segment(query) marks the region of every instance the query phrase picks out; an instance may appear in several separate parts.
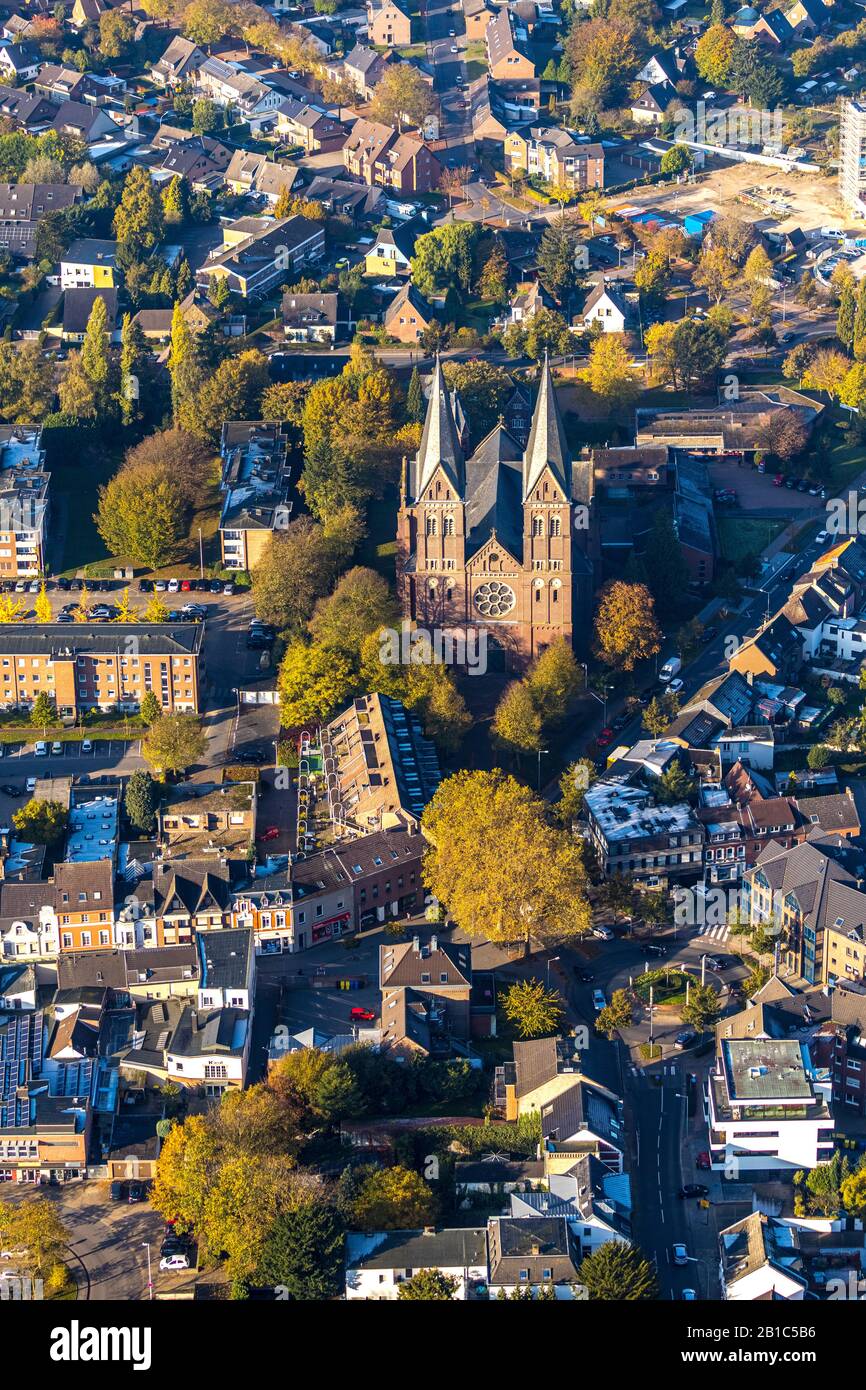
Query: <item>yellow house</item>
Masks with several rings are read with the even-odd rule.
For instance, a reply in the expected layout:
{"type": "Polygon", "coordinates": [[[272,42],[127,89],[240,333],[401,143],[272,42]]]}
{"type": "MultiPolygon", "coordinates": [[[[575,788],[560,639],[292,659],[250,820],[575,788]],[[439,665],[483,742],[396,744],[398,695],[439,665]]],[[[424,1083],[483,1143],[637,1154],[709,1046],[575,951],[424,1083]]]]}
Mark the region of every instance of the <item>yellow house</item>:
{"type": "Polygon", "coordinates": [[[118,286],[119,280],[116,264],[116,241],[91,238],[83,238],[73,242],[61,258],[61,286],[64,290],[82,288],[114,288],[118,286]]]}

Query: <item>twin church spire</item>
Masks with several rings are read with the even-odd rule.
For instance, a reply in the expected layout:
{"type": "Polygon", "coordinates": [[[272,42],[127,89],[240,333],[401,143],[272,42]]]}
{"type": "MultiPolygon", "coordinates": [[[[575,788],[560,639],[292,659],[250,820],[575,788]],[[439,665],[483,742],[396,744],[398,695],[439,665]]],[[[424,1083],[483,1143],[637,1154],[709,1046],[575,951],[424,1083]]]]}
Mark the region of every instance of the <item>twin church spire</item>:
{"type": "MultiPolygon", "coordinates": [[[[458,498],[465,498],[466,462],[439,356],[437,353],[424,426],[416,463],[416,497],[420,499],[440,467],[458,498]]],[[[547,355],[545,355],[529,438],[523,459],[522,501],[526,502],[546,469],[550,471],[568,500],[571,494],[570,475],[570,454],[547,355]]]]}

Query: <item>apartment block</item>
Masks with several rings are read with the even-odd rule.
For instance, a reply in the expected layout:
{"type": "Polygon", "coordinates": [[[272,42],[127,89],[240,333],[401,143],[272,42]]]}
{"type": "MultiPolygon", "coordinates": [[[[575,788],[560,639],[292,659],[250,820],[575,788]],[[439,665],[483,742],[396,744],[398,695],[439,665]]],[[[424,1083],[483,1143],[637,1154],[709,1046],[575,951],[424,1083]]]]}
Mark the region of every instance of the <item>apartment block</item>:
{"type": "Polygon", "coordinates": [[[866,133],[866,102],[847,100],[842,103],[840,132],[838,188],[840,196],[845,206],[861,213],[866,212],[866,133]]]}
{"type": "Polygon", "coordinates": [[[223,426],[221,443],[222,467],[221,488],[223,499],[220,526],[222,561],[226,569],[251,571],[266,552],[273,531],[286,530],[297,501],[287,458],[287,440],[283,425],[277,423],[228,421],[223,426]]]}
{"type": "Polygon", "coordinates": [[[203,625],[174,626],[170,624],[66,625],[51,623],[32,627],[14,623],[0,625],[0,708],[30,707],[41,692],[51,696],[61,717],[71,719],[88,710],[137,711],[146,692],[153,692],[166,712],[198,712],[201,706],[203,625]]]}
{"type": "Polygon", "coordinates": [[[44,571],[46,564],[45,554],[49,516],[49,475],[44,466],[45,453],[41,446],[41,425],[2,425],[0,429],[0,578],[32,578],[44,571]]]}

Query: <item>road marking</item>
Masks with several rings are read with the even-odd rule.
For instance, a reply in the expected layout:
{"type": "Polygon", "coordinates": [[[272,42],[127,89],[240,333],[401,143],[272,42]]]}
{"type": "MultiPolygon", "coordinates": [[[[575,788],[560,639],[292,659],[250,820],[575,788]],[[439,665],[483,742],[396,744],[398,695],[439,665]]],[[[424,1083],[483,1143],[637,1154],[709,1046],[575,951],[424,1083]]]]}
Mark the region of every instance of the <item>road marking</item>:
{"type": "Polygon", "coordinates": [[[704,926],[699,929],[696,935],[702,937],[719,941],[723,941],[727,939],[729,934],[729,924],[723,923],[710,927],[704,926]]]}

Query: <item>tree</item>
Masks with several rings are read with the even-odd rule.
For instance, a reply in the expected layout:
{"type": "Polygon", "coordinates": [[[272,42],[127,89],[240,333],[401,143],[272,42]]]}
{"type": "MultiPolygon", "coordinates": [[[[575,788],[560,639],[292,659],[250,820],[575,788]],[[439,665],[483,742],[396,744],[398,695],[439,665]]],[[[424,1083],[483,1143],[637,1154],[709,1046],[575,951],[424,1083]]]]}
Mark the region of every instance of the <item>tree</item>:
{"type": "Polygon", "coordinates": [[[687,146],[680,144],[675,144],[663,154],[660,165],[660,172],[667,175],[678,175],[689,169],[692,163],[692,157],[687,146]]]}
{"type": "Polygon", "coordinates": [[[801,343],[795,345],[786,356],[783,362],[782,372],[786,378],[795,380],[800,384],[811,360],[813,353],[813,349],[808,343],[801,343]]]}
{"type": "Polygon", "coordinates": [[[95,419],[98,413],[99,405],[97,394],[84,369],[80,352],[71,352],[58,391],[59,406],[62,413],[73,418],[77,422],[95,419]]]}
{"type": "Polygon", "coordinates": [[[572,226],[560,222],[549,225],[542,233],[537,254],[537,262],[540,278],[549,291],[559,300],[577,282],[576,261],[576,251],[578,243],[578,234],[572,226]]]}
{"type": "Polygon", "coordinates": [[[285,727],[298,727],[322,722],[347,700],[352,689],[353,680],[352,663],[343,653],[316,645],[294,640],[287,648],[279,669],[277,684],[281,703],[281,716],[285,727]]]}
{"type": "Polygon", "coordinates": [[[159,794],[157,785],[150,773],[144,770],[138,769],[131,774],[127,783],[124,796],[124,808],[127,819],[134,828],[142,834],[148,835],[152,832],[157,807],[159,803],[159,794]]]}
{"type": "Polygon", "coordinates": [[[435,1199],[432,1191],[422,1177],[415,1171],[399,1166],[388,1169],[372,1169],[363,1180],[351,1213],[352,1224],[358,1229],[371,1231],[409,1229],[425,1226],[433,1222],[435,1214],[435,1199]]]}
{"type": "Polygon", "coordinates": [[[803,385],[808,389],[826,392],[831,398],[838,397],[843,382],[848,372],[850,364],[848,358],[838,350],[827,348],[822,348],[817,350],[803,376],[803,385]]]}
{"type": "Polygon", "coordinates": [[[200,438],[214,444],[218,441],[225,418],[246,420],[258,417],[260,400],[269,380],[266,356],[255,348],[229,357],[220,363],[215,372],[204,377],[194,398],[181,413],[181,423],[200,438]]]}
{"type": "Polygon", "coordinates": [[[661,697],[654,695],[642,716],[642,723],[644,730],[654,738],[658,738],[662,736],[676,717],[679,711],[679,701],[676,695],[666,691],[661,697]]]}
{"type": "Polygon", "coordinates": [[[252,573],[252,591],[256,615],[280,628],[299,634],[310,620],[318,597],[329,589],[336,572],[339,556],[322,527],[309,517],[301,516],[290,522],[286,530],[273,533],[270,543],[252,573]]]}
{"type": "Polygon", "coordinates": [[[233,23],[231,6],[223,0],[192,0],[183,10],[182,27],[184,35],[195,43],[209,47],[231,31],[233,23]]]}
{"type": "Polygon", "coordinates": [[[684,1022],[702,1031],[715,1022],[721,1012],[721,1003],[712,986],[693,983],[689,991],[689,1002],[681,1009],[681,1016],[684,1022]]]}
{"type": "Polygon", "coordinates": [[[845,283],[842,288],[839,300],[836,329],[838,339],[845,350],[851,352],[854,342],[857,301],[854,289],[850,283],[845,283]]]}
{"type": "Polygon", "coordinates": [[[842,1202],[842,1190],[850,1174],[850,1160],[838,1150],[833,1155],[829,1162],[820,1164],[811,1170],[806,1177],[805,1184],[808,1194],[808,1206],[810,1211],[824,1217],[837,1215],[842,1202]]]}
{"type": "Polygon", "coordinates": [[[120,406],[122,423],[127,426],[141,418],[143,411],[142,402],[151,356],[142,328],[131,314],[125,313],[122,320],[120,362],[120,406]]]}
{"type": "Polygon", "coordinates": [[[402,1280],[398,1288],[398,1300],[449,1301],[453,1301],[459,1286],[459,1280],[454,1276],[448,1275],[437,1269],[421,1269],[410,1278],[402,1280]]]}
{"type": "Polygon", "coordinates": [[[374,570],[356,566],[345,573],[330,596],[318,601],[309,625],[310,634],[320,646],[342,652],[351,657],[357,657],[363,639],[370,633],[395,624],[399,619],[399,608],[385,579],[374,570]]]}
{"type": "Polygon", "coordinates": [[[513,385],[507,373],[502,367],[477,358],[472,358],[466,361],[448,361],[443,364],[443,374],[449,388],[457,392],[475,438],[482,439],[496,423],[513,391],[513,385]]]}
{"type": "Polygon", "coordinates": [[[99,51],[102,57],[110,61],[124,57],[131,49],[135,33],[135,23],[131,16],[120,10],[107,10],[99,15],[99,51]]]}
{"type": "Polygon", "coordinates": [[[426,408],[420,376],[417,367],[413,367],[407,391],[406,404],[406,418],[408,422],[422,424],[426,414],[426,408]]]}
{"type": "Polygon", "coordinates": [[[436,110],[437,102],[430,85],[426,82],[418,69],[408,64],[396,63],[388,66],[375,88],[370,106],[371,119],[395,126],[402,132],[404,122],[419,127],[426,117],[436,110]]]}
{"type": "Polygon", "coordinates": [[[555,807],[557,818],[564,827],[570,828],[581,812],[586,792],[597,776],[596,764],[589,758],[582,758],[568,765],[562,774],[559,785],[561,796],[555,807]]]}
{"type": "Polygon", "coordinates": [[[47,691],[42,690],[38,693],[33,703],[30,713],[30,722],[35,727],[41,727],[44,731],[48,724],[52,724],[56,718],[56,707],[54,701],[47,691]]]}
{"type": "Polygon", "coordinates": [[[138,252],[151,251],[161,237],[163,229],[163,218],[161,200],[148,170],[139,165],[134,165],[126,176],[120,201],[114,214],[113,227],[115,236],[120,243],[128,243],[138,252]]]}
{"type": "Polygon", "coordinates": [[[580,1282],[587,1290],[590,1301],[636,1301],[657,1299],[658,1287],[654,1269],[636,1246],[620,1240],[610,1240],[601,1245],[584,1259],[580,1267],[580,1282]]]}
{"type": "Polygon", "coordinates": [[[694,797],[695,793],[695,787],[694,783],[678,762],[674,762],[658,779],[658,786],[657,797],[661,805],[676,805],[694,797]]]}
{"type": "MultiPolygon", "coordinates": [[[[158,593],[154,593],[148,601],[141,618],[145,623],[154,624],[164,623],[168,621],[169,610],[158,593]]],[[[161,714],[161,705],[159,708],[161,714]]]]}
{"type": "Polygon", "coordinates": [[[458,286],[465,292],[469,291],[474,280],[474,253],[481,234],[477,224],[462,221],[442,225],[416,238],[411,264],[412,280],[422,295],[429,296],[440,290],[458,286]]]}
{"type": "Polygon", "coordinates": [[[61,838],[66,828],[68,813],[63,803],[57,801],[31,799],[22,807],[13,813],[12,820],[19,837],[27,843],[53,845],[61,838]]]}
{"type": "Polygon", "coordinates": [[[586,895],[586,876],[580,848],[569,833],[549,825],[545,804],[512,778],[498,772],[460,772],[442,782],[424,812],[423,829],[432,848],[424,861],[423,876],[427,889],[447,907],[452,917],[472,936],[486,937],[499,943],[528,942],[531,937],[564,939],[588,932],[590,915],[586,895]],[[510,852],[502,854],[502,832],[508,826],[510,852]]]}
{"type": "Polygon", "coordinates": [[[496,304],[502,304],[507,300],[509,283],[508,262],[501,241],[496,238],[488,255],[483,264],[478,280],[478,292],[483,299],[496,304]]]}
{"type": "Polygon", "coordinates": [[[557,1032],[564,1012],[562,999],[557,991],[546,989],[541,980],[518,980],[500,995],[502,1011],[520,1037],[526,1039],[548,1036],[557,1032]]]}
{"type": "Polygon", "coordinates": [[[23,620],[25,609],[23,601],[6,594],[0,596],[0,624],[6,624],[23,620]]]}
{"type": "Polygon", "coordinates": [[[304,1201],[296,1208],[280,1215],[266,1234],[256,1277],[257,1283],[285,1288],[290,1298],[301,1301],[321,1301],[335,1298],[344,1288],[343,1271],[343,1256],[345,1239],[343,1222],[334,1208],[322,1201],[304,1201]]]}
{"type": "Polygon", "coordinates": [[[626,98],[628,85],[639,64],[638,60],[646,45],[639,28],[631,19],[608,15],[603,19],[591,19],[571,25],[566,50],[575,78],[572,94],[572,108],[601,110],[617,106],[626,98]]]}
{"type": "Polygon", "coordinates": [[[704,33],[698,41],[695,51],[695,63],[701,77],[713,87],[725,87],[730,70],[735,48],[735,39],[731,30],[722,24],[713,23],[704,33]]]}
{"type": "Polygon", "coordinates": [[[173,774],[185,770],[204,756],[207,746],[207,740],[198,720],[187,716],[175,714],[165,714],[150,727],[141,747],[143,756],[156,772],[173,774]]]}
{"type": "Polygon", "coordinates": [[[498,742],[519,753],[535,751],[541,746],[542,717],[536,707],[528,686],[524,681],[514,681],[507,686],[497,705],[493,722],[493,733],[498,742]]]}
{"type": "Polygon", "coordinates": [[[596,1030],[611,1039],[619,1030],[631,1026],[633,1019],[633,1006],[627,990],[620,989],[613,992],[610,1003],[600,1011],[596,1018],[595,1023],[596,1030]]]}
{"type": "Polygon", "coordinates": [[[816,771],[824,768],[828,766],[831,760],[831,751],[826,744],[817,744],[810,748],[807,754],[807,764],[810,770],[816,771]]]}
{"type": "Polygon", "coordinates": [[[81,351],[81,363],[82,369],[94,389],[98,406],[104,407],[110,370],[109,335],[106,301],[102,296],[96,296],[89,315],[81,351]]]}
{"type": "Polygon", "coordinates": [[[5,1248],[21,1248],[27,1251],[26,1265],[31,1272],[43,1278],[61,1259],[61,1252],[68,1251],[71,1234],[60,1216],[57,1204],[49,1199],[29,1197],[21,1202],[3,1202],[0,1217],[0,1237],[5,1248]]]}
{"type": "Polygon", "coordinates": [[[840,1194],[842,1204],[849,1215],[857,1217],[861,1217],[866,1211],[866,1168],[862,1164],[852,1173],[848,1174],[841,1183],[840,1194]]]}
{"type": "Polygon", "coordinates": [[[178,543],[186,534],[189,516],[189,507],[179,485],[163,468],[141,466],[123,469],[98,490],[99,504],[95,519],[98,530],[110,553],[116,556],[125,556],[156,569],[166,563],[173,554],[178,543]]]}
{"type": "Polygon", "coordinates": [[[583,684],[583,677],[570,644],[560,638],[550,643],[535,661],[530,669],[526,682],[534,704],[545,726],[563,722],[569,713],[573,701],[583,684]]]}
{"type": "Polygon", "coordinates": [[[839,400],[841,404],[848,406],[862,413],[866,400],[866,362],[855,362],[848,370],[839,388],[839,400]]]}
{"type": "Polygon", "coordinates": [[[35,614],[35,618],[38,623],[47,623],[52,621],[52,613],[51,602],[47,595],[45,581],[43,580],[40,586],[39,592],[36,598],[34,608],[35,614]]]}
{"type": "Polygon", "coordinates": [[[622,581],[613,581],[602,590],[595,618],[596,641],[599,658],[611,668],[632,671],[638,662],[654,656],[660,649],[661,634],[656,621],[653,599],[648,588],[642,584],[629,584],[622,581]]]}
{"type": "Polygon", "coordinates": [[[51,410],[55,394],[53,361],[44,357],[37,341],[22,343],[0,340],[0,416],[9,423],[40,421],[51,410]]]}
{"type": "Polygon", "coordinates": [[[613,411],[621,412],[628,409],[637,397],[639,387],[630,367],[631,355],[621,334],[604,333],[591,344],[589,365],[579,373],[580,378],[589,384],[593,392],[613,411]]]}
{"type": "Polygon", "coordinates": [[[702,250],[693,275],[693,281],[696,286],[706,289],[710,298],[718,304],[737,279],[737,268],[727,251],[721,245],[715,244],[702,250]]]}

